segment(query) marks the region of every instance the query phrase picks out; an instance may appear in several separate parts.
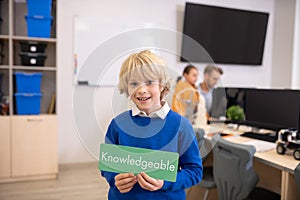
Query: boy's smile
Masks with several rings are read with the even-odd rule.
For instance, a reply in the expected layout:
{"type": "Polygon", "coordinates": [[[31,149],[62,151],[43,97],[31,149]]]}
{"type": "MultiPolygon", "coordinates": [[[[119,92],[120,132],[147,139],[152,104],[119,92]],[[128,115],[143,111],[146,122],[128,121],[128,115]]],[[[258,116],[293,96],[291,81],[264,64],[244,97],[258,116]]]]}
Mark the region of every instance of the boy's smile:
{"type": "Polygon", "coordinates": [[[151,98],[152,97],[137,97],[137,98],[141,103],[145,102],[151,98]]]}

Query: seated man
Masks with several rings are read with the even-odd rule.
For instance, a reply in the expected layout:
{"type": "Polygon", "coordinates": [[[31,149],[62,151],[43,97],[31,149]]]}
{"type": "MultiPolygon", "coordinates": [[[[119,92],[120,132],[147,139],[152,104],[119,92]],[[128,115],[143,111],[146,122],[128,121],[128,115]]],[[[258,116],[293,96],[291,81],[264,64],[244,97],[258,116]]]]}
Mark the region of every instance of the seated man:
{"type": "Polygon", "coordinates": [[[213,99],[213,91],[218,82],[223,74],[223,70],[220,68],[212,64],[208,64],[210,65],[207,65],[204,71],[204,76],[203,81],[204,82],[200,83],[199,88],[201,95],[203,95],[204,98],[206,103],[206,108],[208,117],[210,117],[211,116],[213,99]]]}

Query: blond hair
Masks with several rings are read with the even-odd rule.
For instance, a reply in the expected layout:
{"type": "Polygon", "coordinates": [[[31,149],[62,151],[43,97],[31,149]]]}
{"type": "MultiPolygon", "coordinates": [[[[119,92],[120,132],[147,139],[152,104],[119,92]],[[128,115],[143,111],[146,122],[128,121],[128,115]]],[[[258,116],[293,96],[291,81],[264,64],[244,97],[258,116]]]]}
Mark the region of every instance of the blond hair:
{"type": "Polygon", "coordinates": [[[128,83],[131,77],[135,77],[135,79],[148,80],[158,80],[161,85],[163,89],[161,93],[161,99],[167,94],[170,88],[171,82],[168,76],[164,61],[160,58],[148,50],[145,50],[138,53],[131,54],[123,63],[119,73],[119,82],[118,87],[121,94],[124,93],[129,97],[128,88],[128,83]]]}

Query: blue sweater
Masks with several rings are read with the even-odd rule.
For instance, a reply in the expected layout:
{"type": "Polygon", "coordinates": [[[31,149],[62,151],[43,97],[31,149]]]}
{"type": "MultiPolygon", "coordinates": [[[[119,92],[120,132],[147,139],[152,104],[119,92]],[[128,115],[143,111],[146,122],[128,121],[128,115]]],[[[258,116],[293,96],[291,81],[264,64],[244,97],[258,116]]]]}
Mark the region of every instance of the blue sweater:
{"type": "Polygon", "coordinates": [[[150,200],[159,200],[164,199],[181,200],[185,200],[185,193],[184,189],[192,186],[198,183],[202,178],[202,163],[192,126],[188,120],[171,110],[170,110],[165,119],[136,116],[132,116],[131,111],[127,111],[114,118],[109,125],[105,140],[106,143],[113,144],[144,148],[174,152],[178,152],[180,156],[179,159],[179,164],[176,182],[172,182],[164,181],[163,187],[159,190],[150,192],[141,188],[137,182],[130,192],[121,194],[117,188],[116,189],[114,178],[116,173],[102,171],[101,173],[107,180],[110,186],[108,197],[111,200],[133,200],[137,199],[150,200]]]}

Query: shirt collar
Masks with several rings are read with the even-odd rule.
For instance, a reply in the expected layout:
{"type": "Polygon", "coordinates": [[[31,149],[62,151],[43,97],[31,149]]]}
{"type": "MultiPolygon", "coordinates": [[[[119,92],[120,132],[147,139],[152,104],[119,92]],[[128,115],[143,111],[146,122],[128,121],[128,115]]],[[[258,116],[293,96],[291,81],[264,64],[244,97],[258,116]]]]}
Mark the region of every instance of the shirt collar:
{"type": "Polygon", "coordinates": [[[153,112],[148,115],[147,116],[146,112],[142,111],[134,104],[132,107],[132,116],[140,116],[145,117],[156,118],[158,117],[162,119],[166,119],[165,118],[170,110],[170,108],[167,102],[163,101],[162,102],[163,106],[158,110],[153,112]]]}
{"type": "Polygon", "coordinates": [[[198,86],[200,87],[198,87],[201,93],[203,94],[212,93],[215,88],[209,88],[207,92],[202,89],[200,85],[198,86]]]}

